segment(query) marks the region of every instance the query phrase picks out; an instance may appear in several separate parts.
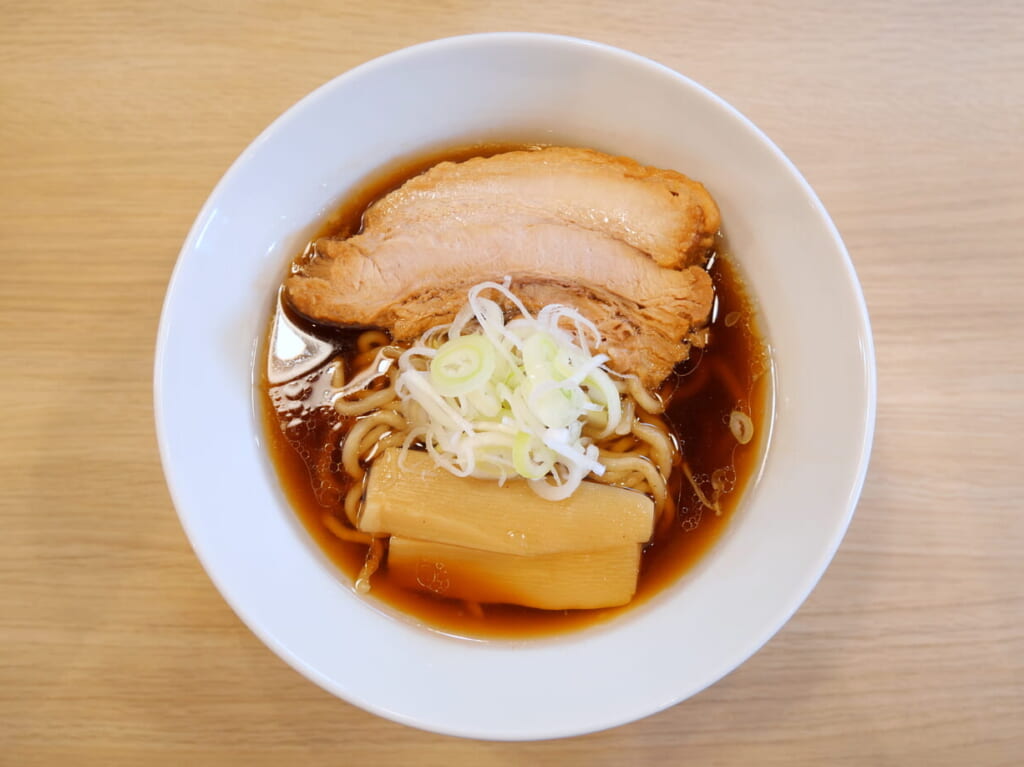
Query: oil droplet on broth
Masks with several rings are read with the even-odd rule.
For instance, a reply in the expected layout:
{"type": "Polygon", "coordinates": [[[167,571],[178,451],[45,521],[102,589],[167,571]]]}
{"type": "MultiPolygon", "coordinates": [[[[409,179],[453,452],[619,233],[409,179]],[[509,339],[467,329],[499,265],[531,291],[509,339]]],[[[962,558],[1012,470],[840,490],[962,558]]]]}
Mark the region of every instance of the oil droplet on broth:
{"type": "Polygon", "coordinates": [[[441,562],[422,560],[416,567],[416,581],[420,587],[440,596],[443,596],[451,586],[446,566],[441,562]]]}

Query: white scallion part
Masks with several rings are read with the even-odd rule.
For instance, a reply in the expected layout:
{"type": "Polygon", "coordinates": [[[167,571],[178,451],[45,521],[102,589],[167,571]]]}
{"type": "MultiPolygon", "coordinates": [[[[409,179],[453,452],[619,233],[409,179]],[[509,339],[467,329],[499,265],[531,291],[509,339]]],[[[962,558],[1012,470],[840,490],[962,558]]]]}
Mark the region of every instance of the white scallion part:
{"type": "Polygon", "coordinates": [[[753,437],[753,433],[754,429],[752,420],[747,414],[737,410],[733,410],[730,415],[729,420],[729,428],[734,437],[740,444],[745,445],[749,443],[753,437]]]}
{"type": "Polygon", "coordinates": [[[449,325],[430,329],[399,358],[396,388],[404,414],[436,464],[454,474],[506,481],[508,477],[523,476],[538,495],[553,501],[569,497],[588,474],[604,474],[597,447],[582,429],[588,423],[604,437],[621,430],[625,415],[621,394],[604,366],[609,357],[591,352],[602,344],[598,328],[573,308],[560,305],[546,306],[534,317],[511,291],[508,277],[503,283],[483,282],[469,289],[466,305],[449,325]],[[495,293],[520,315],[507,323],[500,303],[482,295],[495,293]]]}

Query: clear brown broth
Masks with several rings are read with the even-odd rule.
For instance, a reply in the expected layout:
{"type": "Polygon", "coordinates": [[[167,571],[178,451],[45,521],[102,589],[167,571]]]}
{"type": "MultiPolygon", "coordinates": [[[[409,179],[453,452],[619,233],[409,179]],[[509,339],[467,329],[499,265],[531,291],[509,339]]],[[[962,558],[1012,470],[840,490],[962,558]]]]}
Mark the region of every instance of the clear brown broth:
{"type": "MultiPolygon", "coordinates": [[[[389,581],[386,565],[373,577],[371,598],[440,631],[460,636],[518,638],[561,633],[606,621],[651,598],[694,566],[722,534],[760,463],[768,423],[769,359],[752,304],[724,240],[720,239],[709,269],[717,292],[707,348],[695,350],[664,383],[659,393],[667,403],[665,418],[677,438],[694,479],[707,497],[715,496],[715,484],[721,485],[718,514],[703,505],[682,470],[674,471],[668,486],[677,506],[672,524],[662,526],[644,550],[636,596],[628,606],[596,610],[544,611],[512,605],[483,605],[482,613],[459,601],[406,589],[389,581]],[[738,444],[728,426],[730,412],[738,409],[752,416],[755,438],[745,445],[738,444]]],[[[366,547],[340,540],[326,527],[325,514],[345,518],[340,503],[350,482],[340,466],[340,441],[352,421],[339,418],[329,407],[310,410],[297,423],[293,413],[279,415],[274,404],[273,389],[264,377],[261,389],[261,405],[269,451],[286,495],[302,524],[333,563],[352,581],[363,563],[366,547]]],[[[384,170],[349,196],[328,219],[317,236],[347,236],[359,230],[364,210],[375,200],[442,160],[461,160],[524,146],[489,144],[461,148],[417,157],[384,170]]],[[[356,337],[366,328],[335,328],[289,314],[294,321],[308,331],[333,343],[346,364],[354,357],[356,337]]]]}

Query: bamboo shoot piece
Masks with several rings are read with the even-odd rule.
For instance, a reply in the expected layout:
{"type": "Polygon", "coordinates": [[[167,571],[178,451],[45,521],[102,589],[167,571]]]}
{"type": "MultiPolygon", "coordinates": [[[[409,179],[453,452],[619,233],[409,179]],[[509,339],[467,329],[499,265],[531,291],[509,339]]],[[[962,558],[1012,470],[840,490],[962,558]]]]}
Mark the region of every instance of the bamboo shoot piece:
{"type": "Polygon", "coordinates": [[[365,500],[358,522],[359,529],[370,534],[384,534],[502,553],[534,556],[559,552],[590,552],[647,542],[653,533],[654,504],[646,495],[632,490],[584,481],[569,499],[554,502],[542,499],[531,491],[525,481],[513,480],[502,486],[491,480],[457,477],[437,466],[425,452],[409,451],[400,466],[401,450],[394,448],[385,451],[371,464],[365,500]]]}
{"type": "Polygon", "coordinates": [[[485,603],[508,603],[549,610],[572,609],[592,609],[627,604],[632,598],[636,589],[642,544],[630,543],[600,550],[520,556],[483,551],[457,546],[394,537],[390,539],[387,566],[390,578],[400,585],[446,597],[485,603]]]}

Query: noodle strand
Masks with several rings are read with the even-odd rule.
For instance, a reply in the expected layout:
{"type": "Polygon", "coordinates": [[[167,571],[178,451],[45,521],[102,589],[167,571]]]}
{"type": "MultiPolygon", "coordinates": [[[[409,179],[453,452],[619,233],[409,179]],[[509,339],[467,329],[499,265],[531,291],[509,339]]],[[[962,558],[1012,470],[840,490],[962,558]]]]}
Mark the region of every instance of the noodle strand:
{"type": "Polygon", "coordinates": [[[363,566],[354,584],[356,591],[362,594],[367,594],[370,590],[370,577],[378,570],[381,563],[384,552],[384,539],[379,537],[374,537],[371,541],[367,551],[363,566]]]}
{"type": "Polygon", "coordinates": [[[329,513],[325,513],[322,518],[323,525],[334,535],[341,540],[349,542],[369,545],[373,539],[372,535],[345,526],[337,517],[329,513]]]}

